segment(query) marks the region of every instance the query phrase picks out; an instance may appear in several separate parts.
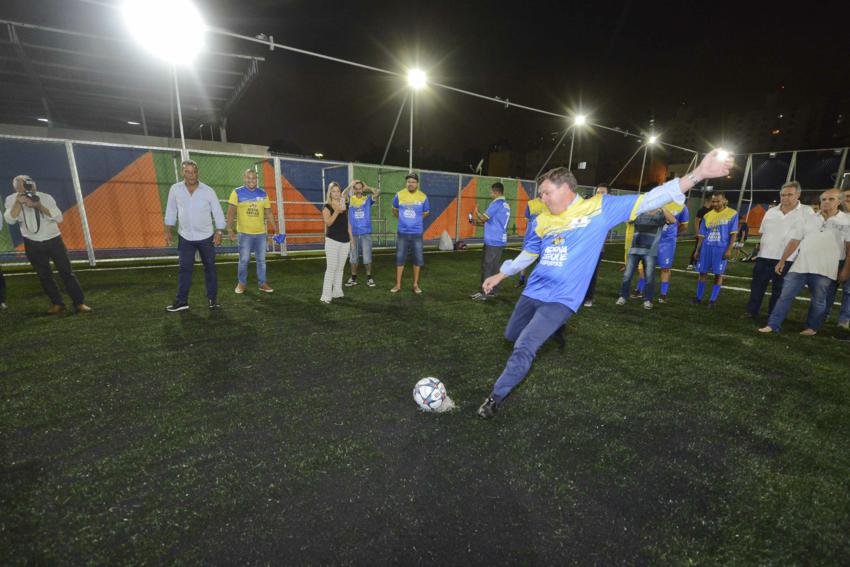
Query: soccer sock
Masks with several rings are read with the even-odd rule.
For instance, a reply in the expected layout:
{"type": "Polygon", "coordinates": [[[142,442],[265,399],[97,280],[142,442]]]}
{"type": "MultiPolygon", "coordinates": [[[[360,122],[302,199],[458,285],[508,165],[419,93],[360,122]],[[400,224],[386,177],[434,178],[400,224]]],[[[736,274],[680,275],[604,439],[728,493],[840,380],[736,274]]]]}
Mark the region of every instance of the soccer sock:
{"type": "Polygon", "coordinates": [[[665,296],[667,295],[669,287],[669,282],[661,282],[660,287],[660,295],[665,296]]]}
{"type": "Polygon", "coordinates": [[[638,292],[639,293],[643,293],[644,288],[645,284],[645,279],[643,278],[639,278],[636,288],[638,292]]]}
{"type": "Polygon", "coordinates": [[[711,296],[710,297],[710,301],[712,302],[716,301],[721,289],[721,285],[717,284],[714,284],[712,288],[711,296]]]}
{"type": "Polygon", "coordinates": [[[703,296],[705,288],[706,282],[699,280],[697,286],[696,295],[696,299],[701,300],[703,296]]]}

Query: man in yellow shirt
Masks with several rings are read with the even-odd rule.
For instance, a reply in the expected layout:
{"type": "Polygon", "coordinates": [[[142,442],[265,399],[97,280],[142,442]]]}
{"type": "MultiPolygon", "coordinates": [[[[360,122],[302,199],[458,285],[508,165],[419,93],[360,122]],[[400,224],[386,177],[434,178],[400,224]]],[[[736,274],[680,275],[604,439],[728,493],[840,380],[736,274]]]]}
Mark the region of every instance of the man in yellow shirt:
{"type": "Polygon", "coordinates": [[[267,232],[266,221],[275,233],[276,228],[268,196],[264,189],[258,187],[258,174],[253,170],[248,168],[243,175],[244,185],[233,190],[229,198],[229,204],[226,221],[229,239],[236,240],[233,230],[233,218],[236,213],[236,229],[238,233],[239,260],[238,265],[238,282],[234,291],[238,294],[243,294],[247,286],[247,269],[252,251],[255,257],[259,290],[270,294],[273,290],[266,281],[266,266],[267,232]]]}

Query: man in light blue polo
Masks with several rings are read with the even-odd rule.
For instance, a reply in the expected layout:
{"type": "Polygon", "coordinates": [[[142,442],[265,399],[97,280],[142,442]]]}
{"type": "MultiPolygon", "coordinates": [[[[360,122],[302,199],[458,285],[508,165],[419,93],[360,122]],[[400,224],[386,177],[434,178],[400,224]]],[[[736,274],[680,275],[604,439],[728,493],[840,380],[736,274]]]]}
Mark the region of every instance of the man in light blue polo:
{"type": "Polygon", "coordinates": [[[398,192],[394,197],[392,207],[393,213],[398,219],[396,262],[396,285],[389,291],[396,294],[401,288],[401,280],[407,255],[412,252],[413,258],[413,290],[417,295],[422,293],[419,283],[420,270],[424,263],[423,235],[424,229],[424,220],[430,213],[429,201],[425,193],[419,190],[419,179],[417,173],[411,172],[405,178],[406,188],[398,192]]]}
{"type": "Polygon", "coordinates": [[[178,240],[179,262],[178,291],[174,302],[165,309],[170,312],[189,310],[188,298],[194,264],[195,252],[199,253],[204,267],[206,289],[209,309],[216,309],[220,307],[217,298],[217,276],[215,266],[215,247],[220,245],[223,231],[226,225],[224,214],[215,191],[198,180],[198,166],[193,160],[186,160],[181,164],[184,181],[172,185],[169,191],[164,222],[164,238],[167,246],[171,246],[173,237],[172,228],[178,224],[178,240]]]}
{"type": "Polygon", "coordinates": [[[531,234],[523,246],[523,251],[516,259],[504,262],[499,272],[486,280],[482,286],[487,292],[504,279],[539,260],[507,325],[504,336],[515,345],[503,372],[496,382],[490,395],[478,409],[478,416],[492,419],[499,405],[526,376],[540,346],[570,319],[582,304],[608,231],[619,224],[633,219],[642,212],[660,207],[671,201],[684,203],[684,194],[701,180],[726,175],[733,164],[727,153],[714,150],[706,156],[698,167],[684,178],[672,180],[646,194],[617,196],[599,195],[584,200],[576,194],[577,181],[570,171],[562,167],[551,170],[538,179],[539,193],[548,210],[540,214],[529,228],[531,234]]]}
{"type": "Polygon", "coordinates": [[[381,193],[380,189],[370,187],[360,180],[354,180],[344,193],[347,197],[349,224],[351,235],[351,242],[350,261],[351,275],[344,286],[351,287],[357,285],[357,275],[360,257],[362,257],[366,273],[366,285],[374,288],[376,284],[372,277],[371,267],[372,261],[372,235],[371,210],[377,203],[377,199],[381,193]]]}
{"type": "MultiPolygon", "coordinates": [[[[484,226],[484,245],[481,264],[481,284],[493,274],[497,273],[503,250],[507,243],[507,227],[510,215],[510,206],[506,201],[504,195],[504,186],[500,181],[491,185],[490,195],[492,200],[485,213],[481,213],[476,205],[474,212],[475,224],[484,226]]],[[[481,291],[471,296],[474,301],[485,301],[495,296],[496,287],[489,293],[481,291]]]]}

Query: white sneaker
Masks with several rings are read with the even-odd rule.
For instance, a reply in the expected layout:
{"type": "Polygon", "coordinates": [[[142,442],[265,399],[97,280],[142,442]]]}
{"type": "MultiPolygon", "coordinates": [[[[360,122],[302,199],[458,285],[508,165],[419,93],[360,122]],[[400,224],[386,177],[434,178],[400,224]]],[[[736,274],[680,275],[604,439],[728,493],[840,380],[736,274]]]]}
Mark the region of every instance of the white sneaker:
{"type": "Polygon", "coordinates": [[[693,264],[689,264],[685,269],[690,271],[694,269],[694,265],[693,264]]]}
{"type": "Polygon", "coordinates": [[[839,321],[837,325],[839,328],[846,329],[844,330],[850,329],[850,320],[847,320],[843,321],[839,321]]]}
{"type": "Polygon", "coordinates": [[[643,304],[643,308],[647,310],[649,310],[653,309],[653,305],[651,301],[644,301],[643,304]]]}
{"type": "Polygon", "coordinates": [[[626,299],[623,297],[619,297],[616,302],[616,305],[621,306],[625,305],[626,303],[626,299]]]}
{"type": "Polygon", "coordinates": [[[588,300],[583,303],[584,308],[585,307],[591,307],[593,306],[593,302],[592,300],[588,300]]]}
{"type": "Polygon", "coordinates": [[[356,286],[358,283],[356,279],[350,277],[345,283],[344,285],[347,287],[349,287],[356,286]]]}

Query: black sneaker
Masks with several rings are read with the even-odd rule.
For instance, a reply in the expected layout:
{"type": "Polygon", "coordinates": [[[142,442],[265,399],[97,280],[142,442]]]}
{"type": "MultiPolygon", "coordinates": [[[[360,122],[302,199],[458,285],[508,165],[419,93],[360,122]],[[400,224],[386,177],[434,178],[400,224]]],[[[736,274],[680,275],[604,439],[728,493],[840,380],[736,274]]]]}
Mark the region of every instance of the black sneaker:
{"type": "Polygon", "coordinates": [[[366,285],[369,287],[375,287],[376,285],[375,281],[374,280],[371,276],[367,276],[367,278],[366,285]]]}
{"type": "Polygon", "coordinates": [[[167,312],[177,312],[190,309],[187,302],[183,302],[175,300],[172,304],[166,307],[167,312]]]}
{"type": "Polygon", "coordinates": [[[213,310],[214,309],[218,309],[222,306],[218,303],[217,299],[209,299],[208,301],[208,305],[209,309],[213,310]]]}
{"type": "Polygon", "coordinates": [[[477,411],[477,413],[481,418],[488,419],[493,418],[495,414],[497,407],[497,403],[492,397],[488,397],[482,404],[477,411]]]}
{"type": "Polygon", "coordinates": [[[700,299],[696,298],[692,298],[691,300],[691,304],[695,305],[699,305],[703,303],[702,302],[700,299]]]}

